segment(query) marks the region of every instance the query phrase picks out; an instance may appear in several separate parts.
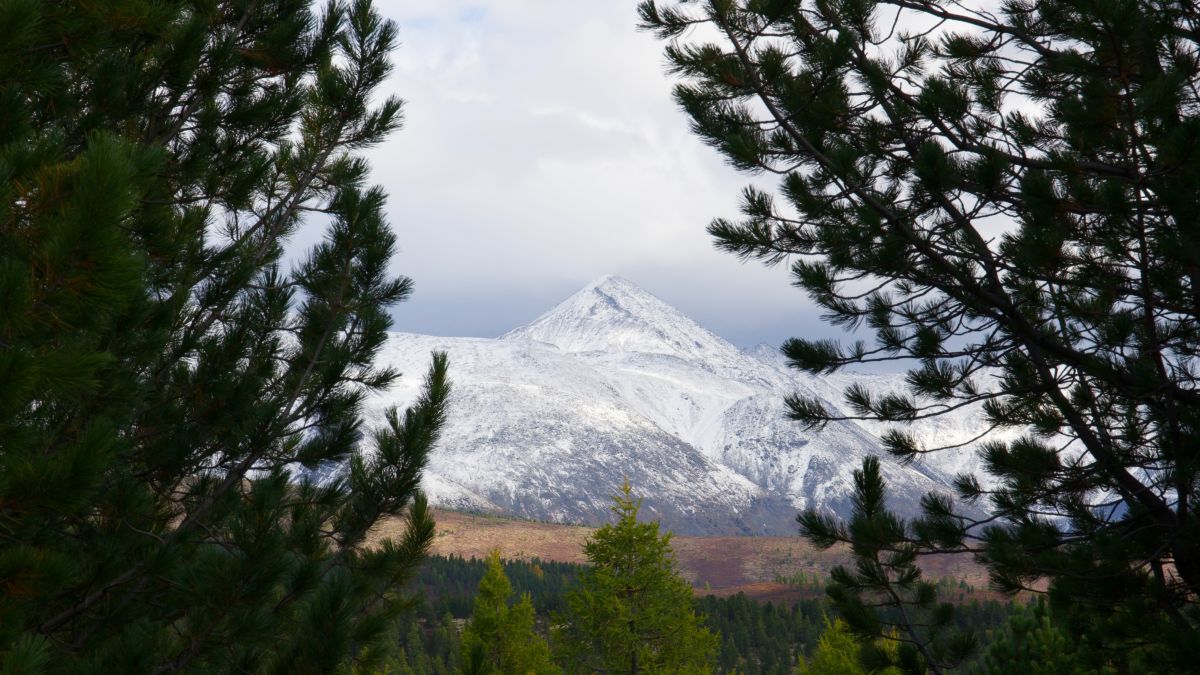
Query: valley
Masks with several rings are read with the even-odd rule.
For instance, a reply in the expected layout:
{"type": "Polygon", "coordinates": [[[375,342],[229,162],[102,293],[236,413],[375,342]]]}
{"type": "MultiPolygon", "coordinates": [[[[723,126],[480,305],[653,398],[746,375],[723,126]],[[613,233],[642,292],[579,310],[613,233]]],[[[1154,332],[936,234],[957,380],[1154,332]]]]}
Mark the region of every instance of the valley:
{"type": "MultiPolygon", "coordinates": [[[[803,596],[819,595],[831,568],[848,561],[848,554],[838,549],[820,551],[798,536],[701,536],[675,535],[671,540],[681,572],[699,593],[727,596],[742,592],[751,598],[763,601],[795,600],[803,596]],[[781,580],[795,577],[802,572],[807,585],[799,588],[781,580]]],[[[594,528],[584,526],[532,521],[494,515],[435,509],[436,537],[431,553],[437,555],[484,559],[493,548],[499,548],[504,559],[584,563],[582,544],[594,528]]],[[[988,590],[986,571],[967,556],[933,556],[923,560],[922,566],[927,576],[956,586],[960,580],[971,588],[970,598],[1000,598],[988,590]]],[[[399,534],[403,523],[390,519],[372,531],[372,542],[399,534]]]]}

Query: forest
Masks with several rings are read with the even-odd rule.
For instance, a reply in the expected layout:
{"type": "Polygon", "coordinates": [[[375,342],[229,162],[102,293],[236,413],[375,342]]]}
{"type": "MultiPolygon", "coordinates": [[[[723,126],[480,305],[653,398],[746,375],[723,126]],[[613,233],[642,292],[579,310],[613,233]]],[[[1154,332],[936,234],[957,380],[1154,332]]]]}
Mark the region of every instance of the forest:
{"type": "MultiPolygon", "coordinates": [[[[801,659],[811,659],[820,639],[836,617],[836,611],[817,586],[813,597],[790,604],[749,600],[743,593],[723,598],[697,591],[696,607],[707,628],[720,639],[715,664],[715,672],[772,675],[789,675],[796,672],[801,659]]],[[[459,673],[462,665],[461,628],[470,617],[477,588],[486,571],[487,561],[432,555],[418,572],[415,582],[416,608],[404,615],[396,630],[398,653],[387,672],[419,675],[459,673]]],[[[532,599],[541,633],[547,632],[552,616],[564,612],[566,592],[575,582],[581,566],[565,563],[514,560],[504,562],[504,569],[517,596],[528,592],[532,599]]],[[[976,631],[989,643],[991,634],[1003,628],[1019,606],[1011,602],[965,597],[959,604],[960,627],[976,631]]]]}
{"type": "MultiPolygon", "coordinates": [[[[808,545],[846,555],[811,598],[787,606],[696,595],[675,564],[670,533],[638,514],[642,499],[626,480],[607,521],[583,545],[584,565],[429,558],[437,531],[424,479],[454,414],[472,423],[470,405],[455,407],[452,358],[434,349],[419,371],[403,373],[380,360],[417,282],[397,270],[402,243],[376,170],[392,161],[426,172],[438,153],[374,155],[407,121],[394,70],[402,33],[373,0],[0,0],[0,671],[6,674],[463,672],[468,673],[887,673],[891,675],[1195,672],[1200,632],[1200,84],[1200,6],[1190,0],[643,0],[628,15],[629,28],[655,41],[659,56],[604,52],[554,60],[566,88],[590,86],[569,64],[643,58],[642,73],[666,71],[680,134],[701,142],[745,181],[734,206],[696,225],[696,237],[732,259],[776,267],[836,339],[806,323],[776,349],[784,368],[827,379],[876,367],[903,371],[899,390],[853,380],[829,401],[802,387],[775,400],[781,417],[816,435],[850,420],[881,429],[873,452],[836,468],[845,508],[836,514],[819,499],[782,501],[808,545]],[[888,468],[966,451],[974,462],[936,489],[892,501],[912,485],[888,468]],[[924,573],[922,562],[939,555],[967,555],[985,568],[994,602],[924,573]],[[964,443],[916,437],[913,425],[974,406],[986,430],[964,443]],[[412,397],[368,414],[372,398],[403,385],[412,397]],[[384,522],[393,536],[369,543],[384,522]]],[[[475,202],[484,221],[492,210],[470,165],[447,169],[445,202],[475,202]]],[[[554,212],[557,241],[572,242],[557,186],[521,208],[554,212]]],[[[665,245],[652,253],[685,286],[710,272],[679,262],[665,245]]],[[[470,240],[421,253],[454,270],[470,240]]],[[[524,130],[476,144],[479,152],[503,145],[541,145],[524,130]]],[[[638,142],[675,148],[673,132],[657,131],[638,142]]],[[[681,444],[642,446],[675,462],[681,444]]],[[[591,131],[627,128],[578,115],[591,131]]],[[[544,474],[508,490],[542,489],[544,474]]],[[[794,312],[783,299],[763,314],[794,312]]],[[[667,162],[684,175],[689,157],[667,162]]],[[[446,316],[469,313],[447,301],[446,316]]]]}

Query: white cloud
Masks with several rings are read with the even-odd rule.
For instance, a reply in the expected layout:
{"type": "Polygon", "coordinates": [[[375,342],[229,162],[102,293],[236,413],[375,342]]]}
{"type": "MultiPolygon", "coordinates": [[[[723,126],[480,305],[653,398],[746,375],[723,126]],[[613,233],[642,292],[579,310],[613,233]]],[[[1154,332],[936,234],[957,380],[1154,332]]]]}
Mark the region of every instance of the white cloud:
{"type": "Polygon", "coordinates": [[[524,322],[592,278],[609,272],[626,276],[735,342],[778,341],[790,334],[833,334],[815,322],[808,300],[789,286],[786,271],[745,264],[714,250],[704,228],[714,216],[736,217],[737,191],[751,179],[727,168],[718,154],[691,136],[685,118],[672,102],[659,42],[638,30],[633,0],[570,2],[544,0],[428,1],[377,1],[382,13],[399,23],[401,40],[390,87],[407,101],[405,128],[371,154],[374,178],[390,192],[389,213],[403,249],[396,268],[417,280],[415,299],[396,310],[397,329],[442,334],[493,335],[524,322]]]}

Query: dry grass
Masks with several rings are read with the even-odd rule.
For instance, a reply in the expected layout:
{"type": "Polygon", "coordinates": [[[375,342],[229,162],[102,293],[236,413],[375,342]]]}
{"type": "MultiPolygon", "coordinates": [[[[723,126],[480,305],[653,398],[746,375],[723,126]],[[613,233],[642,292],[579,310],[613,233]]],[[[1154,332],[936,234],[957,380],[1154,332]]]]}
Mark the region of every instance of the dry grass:
{"type": "MultiPolygon", "coordinates": [[[[708,588],[716,595],[733,595],[740,591],[759,599],[782,600],[801,597],[802,592],[792,587],[777,583],[777,579],[803,572],[810,577],[825,577],[833,566],[848,562],[848,555],[839,549],[819,551],[799,537],[717,537],[673,536],[672,541],[682,574],[697,588],[708,588]]],[[[483,559],[495,547],[505,559],[537,559],[574,563],[584,562],[582,545],[594,528],[519,520],[505,517],[434,510],[437,525],[433,553],[483,559]]],[[[921,565],[929,577],[965,580],[979,592],[987,588],[986,572],[966,556],[937,556],[924,559],[921,565]]],[[[402,520],[382,523],[371,536],[372,541],[398,535],[402,520]]]]}

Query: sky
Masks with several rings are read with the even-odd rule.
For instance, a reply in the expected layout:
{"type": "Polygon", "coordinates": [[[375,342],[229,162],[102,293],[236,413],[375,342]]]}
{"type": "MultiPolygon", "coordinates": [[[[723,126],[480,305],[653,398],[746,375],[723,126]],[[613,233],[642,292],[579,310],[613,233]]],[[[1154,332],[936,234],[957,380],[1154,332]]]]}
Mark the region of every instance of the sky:
{"type": "Polygon", "coordinates": [[[736,218],[739,189],[761,178],[738,174],[690,133],[685,116],[673,103],[660,41],[636,29],[636,0],[375,0],[380,11],[398,24],[400,40],[388,89],[405,100],[405,127],[370,153],[374,180],[389,192],[389,217],[400,241],[395,270],[415,279],[415,295],[394,310],[394,330],[448,336],[493,337],[530,321],[596,277],[613,273],[631,280],[737,345],[776,344],[791,336],[832,337],[839,332],[823,324],[804,294],[790,285],[786,267],[769,268],[716,251],[704,228],[715,216],[736,218]]]}

